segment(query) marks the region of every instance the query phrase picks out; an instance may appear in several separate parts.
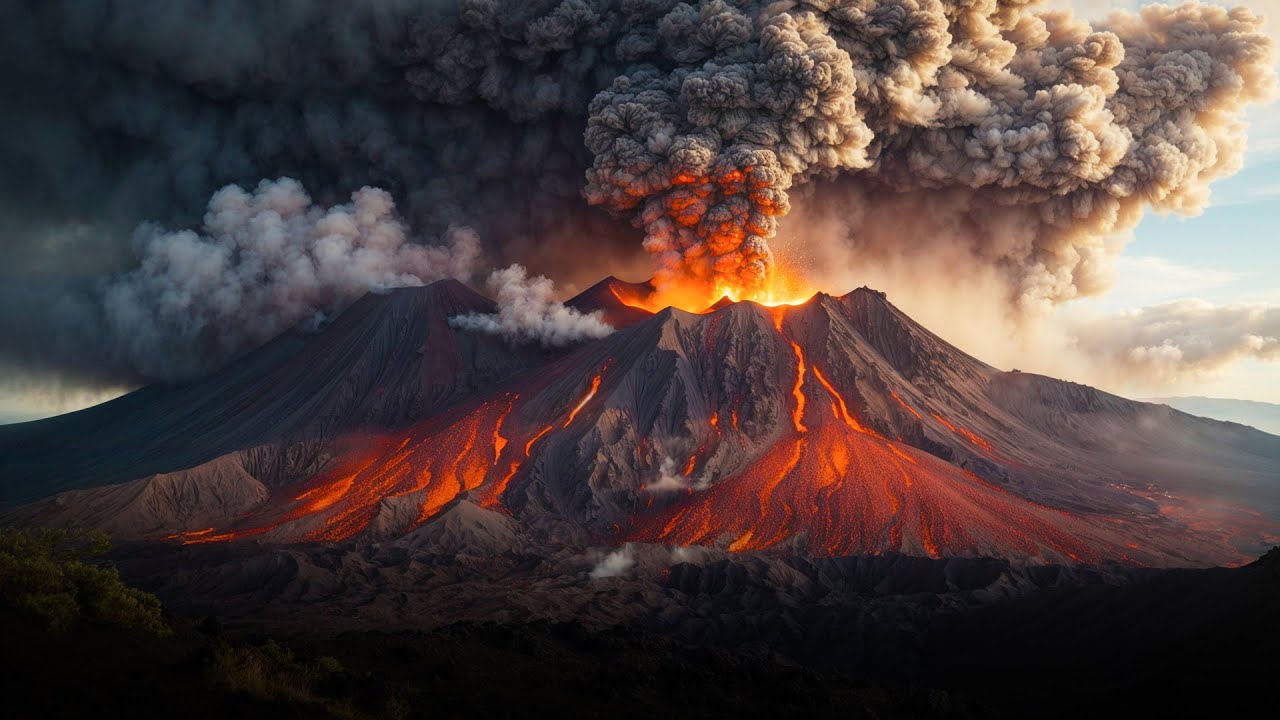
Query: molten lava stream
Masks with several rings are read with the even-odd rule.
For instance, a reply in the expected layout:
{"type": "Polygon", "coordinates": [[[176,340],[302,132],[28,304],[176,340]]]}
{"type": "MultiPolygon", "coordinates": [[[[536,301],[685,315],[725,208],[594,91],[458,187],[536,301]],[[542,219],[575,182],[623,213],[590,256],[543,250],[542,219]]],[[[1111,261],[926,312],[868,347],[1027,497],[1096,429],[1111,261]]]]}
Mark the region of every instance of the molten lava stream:
{"type": "Polygon", "coordinates": [[[590,387],[587,393],[575,406],[571,411],[563,427],[568,428],[572,423],[578,414],[596,394],[601,384],[603,375],[608,366],[607,362],[605,368],[602,368],[601,372],[594,376],[591,381],[590,387]]]}
{"type": "Polygon", "coordinates": [[[792,429],[742,471],[637,521],[626,536],[630,540],[679,544],[726,544],[731,551],[766,550],[804,532],[810,551],[830,556],[898,551],[932,556],[989,554],[1058,560],[1100,557],[1091,544],[1110,548],[1115,542],[1076,517],[1016,497],[929,454],[868,432],[852,415],[837,391],[816,366],[807,374],[802,350],[793,346],[798,358],[792,429]],[[814,386],[805,380],[810,374],[827,394],[824,402],[806,394],[814,386]]]}
{"type": "Polygon", "coordinates": [[[388,520],[399,518],[411,525],[427,520],[462,493],[475,492],[479,503],[487,507],[499,506],[500,496],[539,440],[552,429],[550,425],[526,440],[508,432],[507,420],[515,406],[516,396],[505,396],[416,425],[400,436],[346,441],[345,461],[319,478],[309,489],[294,498],[297,503],[284,517],[270,519],[251,529],[192,538],[200,542],[228,540],[279,530],[285,537],[330,541],[346,540],[367,529],[381,511],[389,511],[388,520]],[[416,503],[417,511],[403,518],[405,503],[416,503]]]}

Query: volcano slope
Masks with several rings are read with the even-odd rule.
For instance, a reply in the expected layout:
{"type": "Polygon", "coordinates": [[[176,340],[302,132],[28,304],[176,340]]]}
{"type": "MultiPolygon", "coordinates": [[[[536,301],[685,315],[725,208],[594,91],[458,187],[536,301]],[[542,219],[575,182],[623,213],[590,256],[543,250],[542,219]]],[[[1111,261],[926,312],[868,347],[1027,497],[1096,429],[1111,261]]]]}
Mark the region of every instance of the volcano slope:
{"type": "Polygon", "coordinates": [[[820,294],[795,307],[723,302],[701,315],[669,308],[655,314],[627,305],[649,288],[608,279],[568,304],[610,317],[619,331],[562,353],[505,345],[496,337],[450,328],[448,316],[492,310],[492,303],[453,281],[364,298],[315,337],[285,336],[204,381],[178,387],[152,387],[77,414],[0,429],[0,494],[11,522],[72,523],[105,529],[119,537],[197,544],[252,539],[268,543],[381,540],[429,526],[461,501],[474,508],[468,523],[513,526],[532,541],[583,546],[637,542],[820,556],[902,553],[926,556],[988,556],[1035,563],[1202,565],[1239,562],[1280,533],[1280,437],[1030,374],[1001,372],[959,351],[909,319],[880,293],[863,288],[839,297],[820,294]]]}

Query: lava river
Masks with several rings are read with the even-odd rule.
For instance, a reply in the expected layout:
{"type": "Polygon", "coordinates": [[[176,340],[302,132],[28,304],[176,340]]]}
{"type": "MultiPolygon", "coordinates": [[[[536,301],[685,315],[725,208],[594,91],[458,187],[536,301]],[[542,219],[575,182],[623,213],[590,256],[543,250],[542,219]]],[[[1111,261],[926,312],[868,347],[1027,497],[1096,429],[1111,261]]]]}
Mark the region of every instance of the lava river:
{"type": "MultiPolygon", "coordinates": [[[[782,310],[774,311],[777,340],[791,363],[783,397],[787,407],[772,442],[732,474],[660,504],[648,496],[615,537],[623,540],[675,544],[716,544],[734,551],[769,550],[803,538],[804,550],[824,556],[896,552],[928,556],[985,555],[1055,561],[1093,562],[1134,552],[1135,542],[1114,523],[1076,516],[1020,498],[930,454],[869,430],[839,391],[840,380],[832,370],[807,358],[801,345],[785,336],[782,310]]],[[[565,432],[580,433],[598,421],[604,398],[599,396],[608,363],[549,411],[538,414],[518,394],[505,393],[459,408],[395,434],[344,438],[333,467],[268,507],[275,516],[250,516],[231,529],[206,529],[171,537],[185,543],[208,543],[256,536],[278,540],[343,541],[369,531],[396,534],[425,522],[463,494],[481,506],[505,512],[504,493],[545,443],[565,432]]],[[[714,440],[683,463],[686,478],[723,442],[743,443],[735,407],[724,430],[716,414],[706,420],[714,440]]],[[[935,415],[940,424],[995,457],[990,444],[935,415]]],[[[896,395],[894,399],[918,418],[922,415],[896,395]]]]}
{"type": "Polygon", "coordinates": [[[1132,550],[1132,543],[1111,524],[1091,521],[1016,497],[966,471],[908,445],[878,435],[861,425],[821,368],[807,363],[799,344],[789,342],[795,358],[795,380],[789,426],[771,448],[741,471],[722,479],[704,491],[686,494],[655,514],[641,517],[626,538],[632,541],[677,544],[720,544],[732,551],[767,550],[802,536],[806,552],[834,556],[895,551],[927,556],[990,555],[1070,562],[1096,562],[1104,556],[1129,560],[1117,548],[1132,550]]]}
{"type": "Polygon", "coordinates": [[[393,523],[388,531],[405,531],[431,518],[460,495],[467,493],[482,507],[501,509],[500,498],[510,481],[553,427],[567,427],[597,391],[601,376],[594,377],[590,387],[573,408],[566,408],[564,422],[519,433],[506,423],[520,397],[510,393],[420,424],[401,435],[345,438],[336,465],[307,484],[305,490],[285,500],[290,509],[279,517],[261,519],[242,528],[221,532],[188,533],[173,538],[188,544],[215,542],[267,535],[275,538],[326,541],[345,541],[369,529],[377,521],[393,523]]]}

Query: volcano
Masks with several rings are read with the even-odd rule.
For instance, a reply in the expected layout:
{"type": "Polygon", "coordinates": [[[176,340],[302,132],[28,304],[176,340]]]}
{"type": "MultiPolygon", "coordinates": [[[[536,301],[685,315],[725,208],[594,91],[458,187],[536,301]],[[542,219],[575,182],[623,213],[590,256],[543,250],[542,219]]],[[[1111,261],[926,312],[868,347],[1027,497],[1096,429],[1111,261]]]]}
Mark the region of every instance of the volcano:
{"type": "Polygon", "coordinates": [[[316,335],[288,333],[200,382],[148,387],[98,407],[42,421],[0,428],[0,499],[11,522],[87,525],[123,538],[192,544],[228,542],[363,542],[401,536],[438,523],[512,527],[567,543],[703,545],[734,551],[838,556],[895,553],[928,556],[987,556],[1034,563],[1201,565],[1238,562],[1280,535],[1280,437],[1029,373],[1000,371],[962,352],[914,322],[878,292],[864,287],[839,297],[818,293],[802,304],[773,307],[724,300],[700,313],[639,308],[653,287],[608,278],[565,304],[604,315],[617,332],[564,350],[511,345],[496,336],[450,327],[450,316],[494,310],[494,303],[455,280],[365,296],[316,335]]]}

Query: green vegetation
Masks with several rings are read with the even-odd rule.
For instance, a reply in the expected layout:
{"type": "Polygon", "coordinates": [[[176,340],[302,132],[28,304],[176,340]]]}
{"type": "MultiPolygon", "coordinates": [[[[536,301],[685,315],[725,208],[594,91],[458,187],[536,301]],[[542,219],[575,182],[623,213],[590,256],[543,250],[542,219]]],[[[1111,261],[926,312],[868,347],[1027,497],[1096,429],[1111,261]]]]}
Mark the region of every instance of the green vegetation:
{"type": "Polygon", "coordinates": [[[248,695],[258,699],[313,706],[323,709],[332,717],[352,719],[366,717],[348,701],[326,697],[326,691],[341,683],[344,670],[342,664],[332,656],[323,656],[309,662],[297,659],[291,651],[273,640],[259,646],[218,641],[205,670],[206,678],[215,686],[231,692],[248,695]]]}
{"type": "Polygon", "coordinates": [[[102,533],[88,534],[71,530],[33,529],[0,529],[0,607],[38,620],[51,630],[61,632],[83,623],[140,629],[157,635],[169,634],[169,628],[163,619],[160,602],[154,595],[126,586],[114,567],[95,560],[107,552],[110,543],[102,533]]]}

